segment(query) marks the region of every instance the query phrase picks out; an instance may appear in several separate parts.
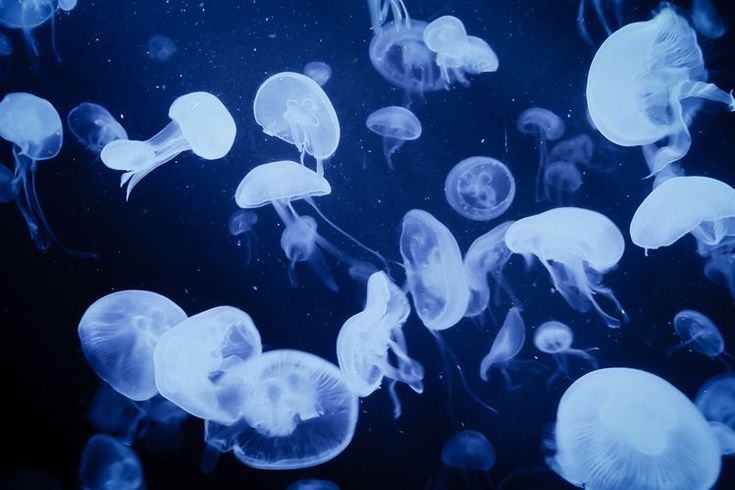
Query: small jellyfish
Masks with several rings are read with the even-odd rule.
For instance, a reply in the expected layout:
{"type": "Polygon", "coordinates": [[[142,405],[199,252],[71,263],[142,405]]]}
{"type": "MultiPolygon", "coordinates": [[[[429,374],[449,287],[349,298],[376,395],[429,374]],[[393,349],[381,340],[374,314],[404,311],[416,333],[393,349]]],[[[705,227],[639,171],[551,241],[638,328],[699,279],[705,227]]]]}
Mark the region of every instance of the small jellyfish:
{"type": "Polygon", "coordinates": [[[91,437],[86,444],[83,451],[79,471],[79,477],[83,490],[137,490],[144,489],[145,486],[141,464],[134,450],[108,435],[98,434],[91,437]]]}
{"type": "Polygon", "coordinates": [[[106,145],[111,142],[117,140],[128,140],[127,133],[120,123],[111,115],[107,109],[100,105],[86,102],[77,106],[68,113],[67,120],[67,124],[71,132],[79,143],[95,154],[99,154],[106,145]]]}
{"type": "Polygon", "coordinates": [[[557,161],[549,163],[545,168],[543,177],[544,187],[544,198],[549,201],[552,188],[555,195],[554,201],[559,205],[563,204],[563,194],[571,194],[579,190],[583,183],[582,176],[576,165],[565,161],[557,161]]]}
{"type": "Polygon", "coordinates": [[[303,70],[303,74],[315,81],[319,86],[324,86],[332,76],[332,69],[328,64],[322,61],[313,61],[306,64],[303,70]]]}
{"type": "Polygon", "coordinates": [[[512,381],[511,372],[537,366],[533,361],[515,360],[516,357],[522,349],[526,339],[525,324],[522,317],[520,307],[511,307],[488,352],[481,361],[479,372],[482,379],[487,382],[489,378],[491,369],[498,369],[501,373],[508,388],[512,390],[516,387],[512,381]]]}
{"type": "Polygon", "coordinates": [[[722,17],[717,12],[711,0],[692,0],[691,14],[692,22],[696,31],[703,36],[707,38],[714,39],[722,37],[728,29],[722,17]]]}
{"type": "Polygon", "coordinates": [[[549,379],[547,383],[547,387],[552,385],[555,380],[562,375],[570,380],[572,379],[569,373],[569,362],[566,357],[575,357],[580,359],[589,363],[593,370],[598,368],[598,364],[596,360],[589,352],[597,349],[596,348],[582,349],[573,348],[572,345],[574,337],[572,330],[568,326],[563,323],[551,320],[541,324],[537,328],[535,332],[533,341],[535,346],[539,351],[552,355],[557,365],[556,370],[549,379]]]}
{"type": "Polygon", "coordinates": [[[339,486],[333,482],[327,480],[311,479],[302,479],[294,482],[289,485],[286,490],[340,490],[339,486]]]}
{"type": "Polygon", "coordinates": [[[683,348],[692,349],[711,358],[716,358],[724,353],[725,348],[723,336],[715,325],[708,317],[701,313],[693,310],[682,310],[675,315],[673,322],[674,330],[683,342],[671,351],[683,348]]]}
{"type": "Polygon", "coordinates": [[[249,265],[255,252],[257,242],[254,228],[258,221],[258,216],[255,212],[247,210],[239,210],[232,214],[229,220],[228,225],[229,232],[233,236],[238,237],[238,247],[242,242],[246,250],[246,263],[249,265]]]}
{"type": "Polygon", "coordinates": [[[443,463],[449,467],[461,471],[466,488],[487,488],[491,487],[488,474],[489,470],[494,466],[496,457],[494,448],[482,433],[472,430],[464,430],[454,435],[443,447],[441,455],[443,463]]]}
{"type": "Polygon", "coordinates": [[[64,11],[69,12],[74,9],[77,5],[78,1],[76,0],[58,0],[58,3],[59,9],[64,11]]]}
{"type": "Polygon", "coordinates": [[[4,0],[0,5],[0,24],[12,29],[17,29],[22,30],[26,45],[30,54],[36,57],[40,56],[40,52],[36,40],[33,35],[33,31],[50,20],[51,26],[51,42],[53,50],[58,61],[60,61],[60,57],[56,48],[55,37],[55,15],[57,7],[57,0],[4,0]]]}
{"type": "Polygon", "coordinates": [[[559,402],[553,439],[548,441],[556,452],[546,460],[549,466],[572,485],[596,490],[641,489],[708,489],[713,487],[719,475],[721,466],[721,452],[716,438],[708,423],[690,400],[668,382],[648,372],[627,368],[609,368],[592,371],[574,382],[566,391],[559,402]]]}
{"type": "Polygon", "coordinates": [[[151,60],[159,62],[165,62],[172,58],[177,50],[174,41],[169,37],[162,35],[154,35],[148,40],[146,53],[151,60]]]}
{"type": "Polygon", "coordinates": [[[163,333],[186,319],[186,314],[180,307],[164,296],[153,292],[138,290],[126,290],[109,294],[97,300],[86,310],[79,323],[78,330],[82,350],[90,365],[97,375],[118,392],[135,401],[147,400],[158,393],[154,373],[154,351],[155,345],[163,333]]]}
{"type": "Polygon", "coordinates": [[[444,188],[447,201],[453,209],[466,218],[477,221],[488,221],[501,215],[508,209],[514,200],[516,188],[515,179],[506,165],[495,159],[488,157],[477,156],[465,159],[456,164],[447,175],[444,188]]]}
{"type": "Polygon", "coordinates": [[[561,161],[570,163],[578,167],[589,167],[594,150],[594,145],[590,137],[585,134],[581,134],[575,137],[559,141],[551,149],[548,154],[548,162],[557,162],[561,161]]]}
{"type": "Polygon", "coordinates": [[[539,158],[539,164],[536,178],[535,193],[536,201],[540,201],[541,188],[541,184],[546,168],[549,163],[549,155],[548,142],[557,140],[565,133],[565,126],[561,118],[554,113],[546,109],[537,107],[533,107],[526,110],[520,115],[517,121],[517,128],[522,134],[535,136],[538,142],[539,158]]]}
{"type": "Polygon", "coordinates": [[[13,51],[13,47],[11,42],[9,38],[4,34],[0,32],[0,56],[10,56],[13,51]]]}
{"type": "Polygon", "coordinates": [[[127,140],[118,140],[108,143],[101,152],[101,158],[104,164],[111,169],[124,171],[121,180],[121,186],[127,184],[126,199],[137,184],[153,170],[173,159],[185,151],[191,151],[198,156],[207,160],[221,159],[231,150],[236,134],[236,125],[229,111],[218,98],[208,92],[193,92],[177,98],[170,107],[169,114],[171,121],[165,128],[147,141],[127,140]]]}
{"type": "Polygon", "coordinates": [[[417,117],[409,110],[403,107],[397,106],[389,106],[377,110],[370,114],[366,121],[366,125],[369,130],[383,137],[383,149],[386,160],[390,168],[393,169],[392,155],[397,152],[406,141],[416,140],[421,136],[422,130],[421,124],[417,117]]]}
{"type": "Polygon", "coordinates": [[[721,446],[722,454],[735,454],[735,447],[732,443],[735,437],[735,376],[729,374],[716,376],[707,381],[699,390],[695,399],[695,404],[704,417],[712,424],[721,446]]]}
{"type": "Polygon", "coordinates": [[[585,313],[593,307],[608,327],[615,328],[620,326],[621,319],[612,316],[603,310],[595,298],[600,296],[611,302],[623,319],[627,321],[627,316],[612,291],[601,283],[604,274],[616,267],[624,252],[625,242],[621,232],[613,222],[602,214],[586,209],[571,207],[560,207],[513,222],[505,235],[506,246],[514,253],[522,254],[528,262],[535,256],[549,272],[555,288],[573,309],[585,313]]]}
{"type": "Polygon", "coordinates": [[[677,14],[673,6],[665,2],[651,20],[626,25],[609,36],[598,49],[590,66],[586,90],[589,114],[595,126],[609,141],[622,146],[641,146],[648,149],[647,163],[651,174],[655,174],[668,165],[684,157],[690,148],[691,138],[688,127],[704,99],[727,105],[730,111],[735,111],[735,97],[712,84],[706,82],[707,76],[702,53],[697,42],[696,35],[687,20],[677,14]]]}

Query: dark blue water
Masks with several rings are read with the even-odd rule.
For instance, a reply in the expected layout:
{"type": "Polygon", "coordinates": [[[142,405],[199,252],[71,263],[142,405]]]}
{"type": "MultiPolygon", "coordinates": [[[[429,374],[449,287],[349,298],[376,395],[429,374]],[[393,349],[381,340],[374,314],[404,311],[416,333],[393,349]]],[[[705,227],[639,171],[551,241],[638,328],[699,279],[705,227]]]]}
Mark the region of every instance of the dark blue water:
{"type": "MultiPolygon", "coordinates": [[[[300,348],[336,362],[335,341],[340,325],[363,306],[364,286],[353,281],[342,264],[330,262],[341,291],[329,292],[306,268],[299,269],[300,285],[294,289],[287,279],[287,261],[278,243],[282,227],[271,207],[258,210],[256,259],[247,265],[246,251],[227,230],[236,185],[252,166],[269,161],[294,158],[294,148],[264,135],[251,114],[256,87],[277,71],[300,71],[308,61],[323,60],[332,66],[333,77],[325,87],[339,117],[343,133],[339,148],[326,170],[334,193],[317,201],[323,213],[390,259],[400,260],[398,245],[401,217],[411,208],[427,209],[451,229],[463,250],[493,224],[471,222],[457,215],[445,201],[442,183],[456,162],[473,155],[489,155],[507,163],[517,180],[517,199],[502,219],[517,219],[547,209],[533,198],[538,153],[534,142],[516,131],[516,117],[529,106],[543,106],[563,116],[568,137],[587,132],[594,139],[596,171],[588,171],[573,204],[605,213],[627,234],[630,218],[652,186],[640,150],[614,147],[587,125],[584,86],[594,49],[583,42],[576,28],[576,1],[514,0],[407,0],[411,16],[425,20],[449,13],[463,19],[469,33],[486,39],[501,59],[499,72],[474,77],[469,88],[459,87],[414,100],[412,108],[423,123],[424,134],[394,155],[395,171],[387,169],[380,140],[363,126],[367,115],[379,107],[405,102],[403,91],[391,87],[373,68],[368,57],[369,17],[365,0],[278,0],[242,1],[82,0],[72,13],[57,15],[57,44],[64,62],[54,62],[48,25],[36,32],[42,55],[33,69],[18,32],[8,32],[16,51],[12,58],[0,58],[0,93],[27,91],[50,100],[62,116],[84,100],[102,104],[120,119],[132,138],[147,139],[166,124],[168,107],[177,96],[199,90],[215,93],[231,111],[239,128],[234,148],[222,161],[203,161],[188,152],[144,178],[126,204],[117,173],[109,170],[68,136],[58,158],[40,164],[37,188],[51,225],[68,245],[100,254],[99,261],[74,260],[54,248],[44,255],[35,249],[15,205],[0,206],[0,262],[4,443],[2,474],[33,467],[75,489],[79,458],[85,441],[96,432],[88,419],[88,404],[100,383],[81,353],[75,327],[87,306],[101,296],[120,289],[147,289],[166,295],[191,314],[219,305],[235,305],[252,315],[267,348],[300,348]],[[171,37],[177,49],[167,62],[153,61],[145,51],[153,34],[171,37]]],[[[202,423],[191,418],[185,425],[185,445],[178,451],[140,452],[148,488],[284,488],[297,478],[330,478],[343,488],[398,489],[463,488],[464,478],[440,465],[441,446],[459,429],[470,428],[486,434],[498,454],[489,482],[475,482],[493,489],[508,474],[543,467],[542,439],[568,381],[546,389],[544,375],[509,393],[499,378],[483,383],[477,369],[498,327],[489,315],[483,325],[465,320],[443,335],[465,372],[470,386],[501,413],[491,414],[466,395],[454,370],[451,403],[439,349],[414,314],[405,327],[410,354],[426,368],[425,393],[419,396],[400,386],[404,415],[396,421],[385,389],[362,401],[355,438],[344,453],[326,464],[305,470],[273,472],[250,469],[226,454],[213,474],[201,474],[202,423]]],[[[719,362],[685,351],[669,357],[665,351],[678,342],[670,322],[678,310],[691,307],[708,315],[721,329],[730,348],[735,350],[735,307],[727,290],[705,279],[693,239],[686,238],[647,257],[630,242],[618,268],[605,277],[632,319],[619,330],[608,330],[595,316],[576,313],[552,289],[547,273],[537,264],[528,270],[520,257],[510,261],[507,278],[523,303],[525,320],[531,328],[553,317],[573,327],[576,347],[597,347],[600,366],[631,366],[661,375],[691,398],[706,379],[725,370],[719,362]]],[[[735,185],[735,117],[719,111],[700,113],[692,128],[693,146],[684,163],[688,174],[707,175],[735,185]]],[[[735,86],[735,32],[729,31],[721,40],[701,42],[711,80],[726,91],[735,86]]],[[[558,477],[544,471],[513,482],[506,488],[572,488],[558,477]]],[[[627,2],[624,10],[625,22],[648,19],[655,2],[627,2]]],[[[718,488],[735,488],[735,462],[725,458],[718,488]]],[[[325,237],[363,259],[370,259],[320,222],[325,237]]],[[[735,25],[735,5],[725,0],[715,3],[725,19],[735,25]]],[[[0,141],[0,162],[11,163],[11,146],[0,141]]],[[[598,45],[605,37],[593,18],[589,28],[598,45]]],[[[529,360],[538,354],[529,341],[520,356],[529,360]]],[[[501,320],[507,303],[493,310],[501,320]]]]}

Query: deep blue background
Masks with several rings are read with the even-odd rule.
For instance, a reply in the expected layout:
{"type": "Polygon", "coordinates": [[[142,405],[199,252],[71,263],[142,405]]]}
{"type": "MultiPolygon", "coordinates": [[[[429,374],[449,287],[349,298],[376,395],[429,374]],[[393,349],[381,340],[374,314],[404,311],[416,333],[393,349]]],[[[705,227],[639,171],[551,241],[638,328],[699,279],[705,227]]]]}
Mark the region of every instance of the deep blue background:
{"type": "MultiPolygon", "coordinates": [[[[587,125],[583,85],[594,50],[582,41],[576,27],[576,1],[407,0],[412,17],[427,19],[450,13],[463,19],[469,33],[486,39],[499,55],[500,71],[472,78],[472,86],[429,95],[412,106],[425,128],[422,138],[406,145],[394,159],[396,170],[387,170],[380,140],[363,126],[368,114],[381,106],[402,103],[404,95],[381,78],[368,60],[369,18],[365,0],[252,0],[243,1],[81,0],[75,11],[57,16],[57,39],[64,63],[54,63],[48,25],[36,32],[43,51],[38,69],[31,69],[18,32],[8,32],[17,51],[12,58],[0,58],[0,94],[23,90],[49,99],[63,117],[83,100],[102,104],[121,120],[131,138],[146,139],[166,124],[169,104],[180,94],[203,89],[219,96],[235,117],[239,132],[231,153],[221,161],[203,161],[188,152],[144,178],[126,204],[117,173],[107,169],[67,134],[61,155],[40,165],[38,190],[50,222],[69,245],[99,252],[101,261],[77,261],[54,249],[43,256],[33,247],[20,214],[12,203],[0,207],[0,327],[2,334],[3,473],[23,468],[39,468],[74,489],[81,448],[94,431],[86,411],[99,382],[82,356],[75,328],[86,307],[99,297],[119,289],[149,289],[168,296],[191,314],[225,303],[247,310],[259,327],[266,348],[302,348],[336,363],[335,339],[342,322],[361,308],[365,292],[333,261],[341,291],[335,295],[316,282],[307,269],[300,269],[301,285],[294,290],[287,281],[286,260],[278,242],[282,226],[270,207],[259,210],[257,261],[247,266],[244,249],[227,233],[227,219],[235,210],[234,189],[250,167],[268,161],[295,157],[295,149],[263,134],[252,118],[252,99],[260,83],[279,70],[300,71],[308,61],[325,60],[335,73],[325,88],[340,118],[343,140],[326,170],[334,193],[317,201],[324,213],[365,242],[397,261],[401,217],[414,206],[428,210],[450,227],[463,249],[495,223],[472,223],[456,214],[444,200],[443,183],[449,168],[470,155],[489,155],[508,163],[517,180],[517,200],[501,219],[518,219],[549,207],[533,201],[533,184],[538,158],[535,143],[515,130],[517,115],[529,106],[543,106],[565,117],[568,138],[587,131],[596,143],[594,162],[604,170],[588,173],[574,203],[607,214],[626,235],[630,217],[652,186],[639,150],[613,147],[587,125]],[[146,55],[147,40],[156,33],[172,37],[178,50],[168,62],[155,62],[146,55]]],[[[271,472],[249,469],[226,455],[212,475],[200,475],[201,422],[188,421],[185,446],[178,452],[140,453],[149,488],[284,488],[290,481],[306,477],[333,479],[344,488],[460,488],[463,479],[440,465],[440,447],[461,427],[482,431],[496,448],[498,460],[490,475],[495,484],[513,471],[543,465],[541,440],[567,382],[546,391],[544,376],[509,394],[497,377],[489,384],[480,381],[476,370],[498,327],[489,319],[483,327],[465,320],[444,335],[473,388],[502,412],[493,416],[470,400],[454,375],[454,421],[448,414],[447,388],[436,346],[414,314],[405,327],[411,354],[426,366],[425,393],[419,396],[399,386],[405,416],[395,422],[385,389],[362,401],[355,439],[343,454],[323,466],[299,471],[271,472]]],[[[686,351],[670,357],[664,352],[677,342],[670,321],[683,308],[698,309],[716,321],[734,350],[735,307],[728,291],[704,279],[692,239],[686,238],[671,247],[645,255],[630,243],[618,269],[605,277],[629,313],[631,322],[618,331],[607,330],[595,316],[574,313],[551,288],[548,276],[538,264],[527,271],[521,259],[512,260],[507,275],[523,304],[528,330],[551,318],[571,324],[579,347],[598,346],[601,366],[634,366],[661,375],[692,398],[705,379],[724,370],[720,363],[686,351]]],[[[708,175],[735,185],[735,116],[719,111],[700,114],[692,127],[693,147],[683,163],[688,173],[708,175]]],[[[735,32],[715,42],[701,42],[712,80],[727,91],[735,86],[735,32]]],[[[627,2],[625,22],[648,19],[655,2],[627,2]]],[[[725,459],[719,488],[735,488],[735,462],[725,459]]],[[[532,482],[539,488],[568,488],[559,478],[546,472],[532,482]]],[[[735,23],[735,5],[725,0],[715,3],[731,25],[735,23]]],[[[319,228],[328,239],[360,255],[322,222],[319,228]]],[[[11,163],[11,146],[0,141],[0,161],[11,163]]],[[[605,37],[592,17],[589,28],[598,44],[605,37]]],[[[520,356],[527,359],[537,355],[530,341],[520,356]]],[[[529,478],[507,488],[533,488],[529,478]]],[[[507,303],[495,311],[502,319],[507,303]]]]}

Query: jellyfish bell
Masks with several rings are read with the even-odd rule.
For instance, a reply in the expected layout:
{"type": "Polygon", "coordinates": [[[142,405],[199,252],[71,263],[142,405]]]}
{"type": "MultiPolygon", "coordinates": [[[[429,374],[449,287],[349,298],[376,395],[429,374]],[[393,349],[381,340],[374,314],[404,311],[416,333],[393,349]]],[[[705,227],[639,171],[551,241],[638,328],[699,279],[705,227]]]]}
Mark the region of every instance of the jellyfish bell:
{"type": "Polygon", "coordinates": [[[332,69],[328,64],[322,61],[313,61],[306,64],[303,71],[303,74],[315,81],[319,86],[324,86],[332,76],[332,69]]]}
{"type": "Polygon", "coordinates": [[[534,335],[533,342],[535,346],[539,351],[552,355],[557,365],[557,369],[552,375],[547,382],[547,387],[551,385],[557,378],[563,375],[570,380],[571,378],[569,371],[569,358],[575,357],[587,362],[593,369],[598,369],[597,360],[588,352],[597,349],[595,348],[581,350],[572,347],[574,335],[570,327],[559,321],[552,320],[543,323],[536,328],[534,335]]]}
{"type": "Polygon", "coordinates": [[[127,133],[120,123],[111,115],[107,109],[100,105],[86,102],[77,106],[68,113],[67,120],[67,124],[71,133],[72,133],[79,143],[94,153],[100,153],[105,146],[109,143],[116,140],[128,140],[127,133]]]}
{"type": "Polygon", "coordinates": [[[244,209],[251,209],[282,201],[287,201],[331,194],[331,187],[328,181],[322,176],[295,161],[276,161],[255,166],[240,182],[235,193],[235,199],[238,206],[244,209]]]}
{"type": "Polygon", "coordinates": [[[522,134],[532,136],[537,139],[539,154],[539,163],[536,177],[535,190],[536,201],[540,200],[541,184],[546,168],[549,163],[549,154],[548,143],[559,139],[564,133],[566,129],[564,122],[560,117],[551,111],[540,107],[533,107],[523,111],[519,116],[517,120],[517,128],[522,134]]]}
{"type": "Polygon", "coordinates": [[[51,103],[44,99],[28,93],[9,93],[0,102],[0,136],[14,144],[18,154],[35,161],[51,159],[58,155],[63,141],[63,130],[60,116],[51,103]]]}
{"type": "Polygon", "coordinates": [[[560,161],[567,162],[578,166],[589,167],[594,150],[594,145],[591,138],[585,134],[581,134],[572,138],[562,140],[556,143],[551,149],[548,154],[549,162],[556,162],[560,161]]]}
{"type": "Polygon", "coordinates": [[[545,167],[543,177],[545,198],[548,200],[553,188],[556,194],[556,201],[561,204],[562,198],[562,193],[570,194],[579,190],[583,183],[582,177],[581,173],[575,164],[565,161],[556,161],[550,163],[545,167]]]}
{"type": "Polygon", "coordinates": [[[716,325],[706,316],[698,311],[690,310],[682,310],[676,314],[673,321],[674,329],[682,342],[676,349],[687,347],[699,352],[711,358],[716,358],[724,352],[725,346],[723,337],[716,325]]]}
{"type": "Polygon", "coordinates": [[[143,473],[140,461],[134,450],[109,435],[98,434],[91,437],[87,442],[83,450],[79,470],[79,478],[83,488],[90,490],[101,490],[114,488],[124,490],[140,490],[145,488],[143,473]]]}
{"type": "Polygon", "coordinates": [[[424,42],[429,49],[450,58],[461,58],[467,41],[467,34],[463,23],[457,17],[446,15],[438,18],[427,25],[423,33],[423,38],[424,42]]]}
{"type": "Polygon", "coordinates": [[[501,215],[508,209],[514,200],[516,188],[514,177],[506,165],[494,158],[479,156],[475,156],[460,161],[448,174],[445,181],[445,195],[448,202],[453,209],[466,218],[477,221],[488,221],[501,215]]]}
{"type": "Polygon", "coordinates": [[[467,42],[463,56],[461,65],[466,72],[472,74],[478,74],[494,72],[498,70],[499,66],[499,61],[497,55],[487,42],[480,38],[475,36],[467,36],[467,42]]]}
{"type": "Polygon", "coordinates": [[[454,435],[442,448],[442,462],[451,468],[487,471],[493,467],[496,457],[495,452],[492,446],[485,436],[481,433],[473,430],[464,430],[454,435]]]}
{"type": "Polygon", "coordinates": [[[706,38],[715,39],[722,37],[727,32],[727,27],[723,19],[717,12],[711,0],[692,0],[691,17],[693,25],[697,32],[706,38]]]}
{"type": "Polygon", "coordinates": [[[383,137],[383,146],[385,158],[391,168],[393,167],[392,160],[392,155],[399,150],[405,141],[410,141],[418,139],[421,135],[422,131],[422,125],[416,116],[409,110],[403,107],[397,106],[388,106],[377,110],[371,113],[366,120],[366,125],[369,130],[383,137]]]}
{"type": "Polygon", "coordinates": [[[58,3],[59,9],[68,12],[72,11],[77,5],[78,1],[79,0],[58,0],[58,3]]]}
{"type": "Polygon", "coordinates": [[[56,56],[57,60],[61,60],[56,50],[55,40],[53,36],[55,29],[55,21],[54,16],[58,6],[58,0],[4,0],[0,5],[0,24],[11,29],[17,29],[23,32],[24,39],[30,53],[36,56],[40,54],[38,46],[33,34],[33,30],[50,21],[52,25],[52,46],[56,56]]]}

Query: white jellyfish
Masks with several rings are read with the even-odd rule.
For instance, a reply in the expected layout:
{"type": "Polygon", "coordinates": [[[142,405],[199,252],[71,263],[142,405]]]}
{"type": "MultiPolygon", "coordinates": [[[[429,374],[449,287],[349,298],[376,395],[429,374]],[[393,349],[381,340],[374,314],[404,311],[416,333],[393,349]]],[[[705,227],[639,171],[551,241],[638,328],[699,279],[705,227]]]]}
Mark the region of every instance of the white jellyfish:
{"type": "Polygon", "coordinates": [[[371,113],[366,120],[366,125],[369,130],[383,137],[383,145],[384,155],[389,167],[393,169],[392,155],[397,152],[406,141],[412,141],[417,139],[421,136],[422,130],[422,125],[416,116],[409,110],[403,107],[397,106],[388,106],[377,110],[371,113]]]}
{"type": "Polygon", "coordinates": [[[488,221],[501,215],[508,209],[514,200],[516,188],[515,179],[506,165],[493,158],[481,156],[473,156],[465,159],[456,164],[447,175],[444,188],[447,201],[453,209],[466,218],[477,221],[488,221]]]}
{"type": "Polygon", "coordinates": [[[313,80],[321,86],[324,86],[332,76],[332,69],[328,64],[322,61],[313,61],[306,64],[303,71],[304,75],[305,75],[313,80]]]}
{"type": "Polygon", "coordinates": [[[551,386],[556,379],[563,375],[568,379],[572,379],[569,370],[569,362],[572,358],[576,358],[586,362],[594,369],[598,368],[597,360],[588,352],[598,350],[595,348],[581,349],[573,348],[572,346],[574,335],[570,327],[563,323],[552,320],[543,323],[536,328],[533,340],[535,347],[540,351],[552,355],[556,363],[557,367],[555,371],[547,382],[547,386],[551,386]]]}
{"type": "Polygon", "coordinates": [[[682,342],[669,351],[671,352],[683,348],[692,349],[706,356],[714,359],[723,354],[725,350],[725,345],[723,337],[716,325],[706,315],[694,310],[681,310],[675,316],[673,322],[674,330],[680,338],[682,342]]]}
{"type": "MultiPolygon", "coordinates": [[[[537,140],[539,155],[539,162],[535,184],[535,196],[538,202],[541,197],[541,186],[547,167],[550,162],[548,143],[551,141],[558,140],[564,133],[566,128],[561,118],[549,110],[538,107],[532,107],[521,113],[517,121],[517,128],[522,134],[534,136],[537,140]]],[[[549,198],[545,194],[544,198],[549,198]]]]}

